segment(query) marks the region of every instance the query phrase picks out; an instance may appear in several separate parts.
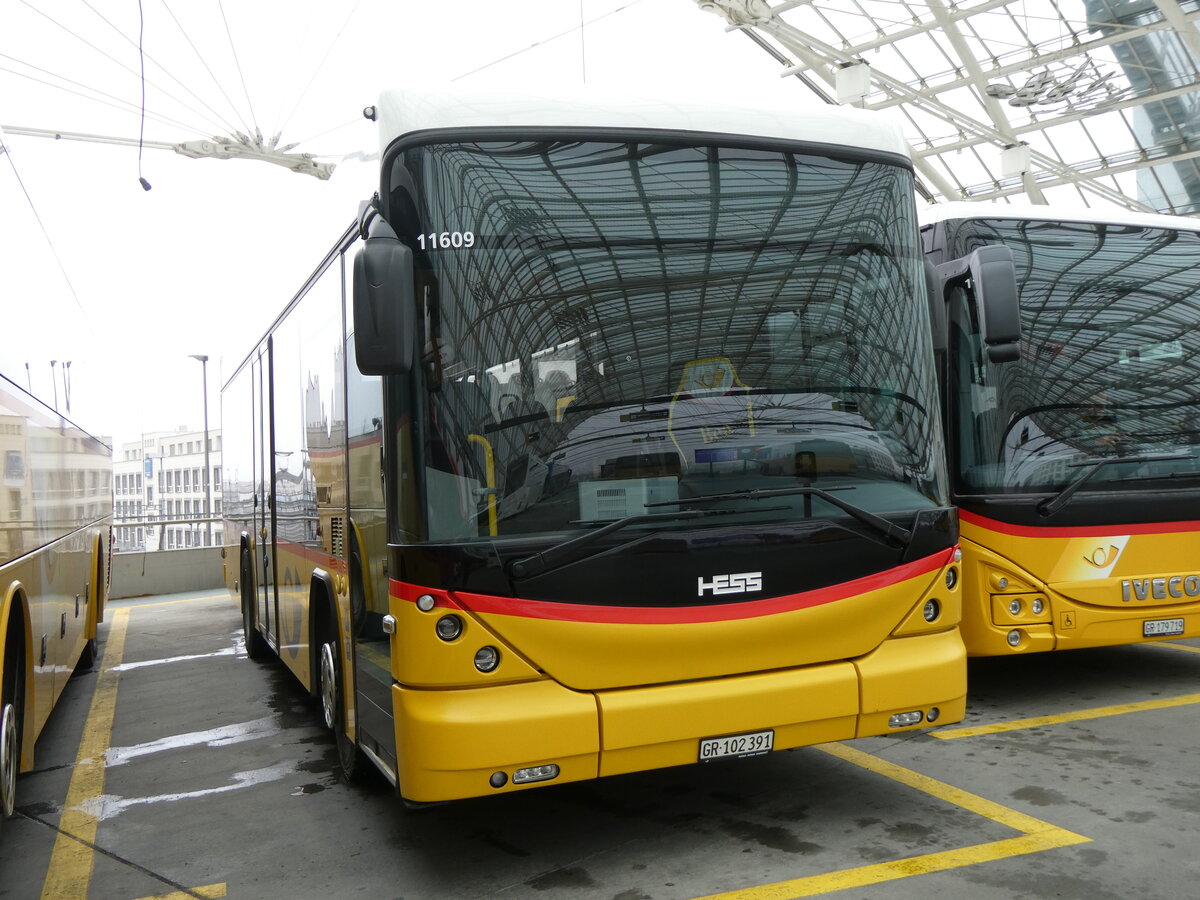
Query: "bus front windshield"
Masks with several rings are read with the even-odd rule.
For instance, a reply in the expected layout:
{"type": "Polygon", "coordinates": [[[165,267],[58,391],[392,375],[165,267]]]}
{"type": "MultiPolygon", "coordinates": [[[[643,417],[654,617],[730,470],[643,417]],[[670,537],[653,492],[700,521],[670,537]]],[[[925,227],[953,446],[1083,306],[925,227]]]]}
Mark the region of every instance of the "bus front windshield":
{"type": "Polygon", "coordinates": [[[996,365],[988,363],[966,304],[960,304],[951,333],[957,490],[965,494],[981,494],[1150,490],[1200,474],[1200,340],[1200,233],[1131,225],[1007,220],[979,220],[956,225],[955,254],[964,254],[981,245],[1003,243],[1013,250],[1020,294],[1023,340],[1021,361],[996,365]]]}
{"type": "Polygon", "coordinates": [[[871,513],[910,518],[914,510],[945,505],[940,433],[910,171],[891,158],[773,148],[621,140],[505,140],[415,145],[398,153],[388,170],[387,216],[416,255],[424,360],[401,401],[412,430],[408,460],[421,492],[421,532],[431,541],[584,531],[632,516],[651,516],[654,529],[689,528],[709,510],[721,524],[781,522],[807,517],[844,518],[847,512],[809,487],[871,513]]]}

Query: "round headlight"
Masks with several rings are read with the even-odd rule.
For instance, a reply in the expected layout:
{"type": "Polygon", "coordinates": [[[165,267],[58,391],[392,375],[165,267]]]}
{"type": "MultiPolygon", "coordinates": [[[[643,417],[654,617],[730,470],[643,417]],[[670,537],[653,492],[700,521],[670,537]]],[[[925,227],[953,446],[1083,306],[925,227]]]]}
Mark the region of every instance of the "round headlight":
{"type": "Polygon", "coordinates": [[[954,589],[958,580],[958,572],[956,568],[952,567],[947,570],[945,576],[945,582],[947,589],[954,589]]]}
{"type": "Polygon", "coordinates": [[[476,653],[474,659],[474,663],[476,667],[480,672],[487,673],[494,671],[498,665],[499,661],[499,654],[497,648],[490,646],[486,646],[479,649],[476,653]]]}
{"type": "Polygon", "coordinates": [[[1023,607],[1021,599],[1012,599],[1008,605],[1008,610],[1012,616],[1016,616],[1020,615],[1023,607]]]}
{"type": "Polygon", "coordinates": [[[1031,604],[1032,612],[1036,615],[1041,615],[1043,612],[1045,607],[1044,602],[1041,598],[1034,598],[1031,604]]]}
{"type": "Polygon", "coordinates": [[[1000,590],[1004,590],[1008,588],[1009,582],[1008,578],[1003,576],[999,578],[997,583],[1000,590]]]}
{"type": "Polygon", "coordinates": [[[463,626],[462,621],[457,615],[445,615],[438,620],[436,624],[436,630],[438,637],[445,641],[453,641],[461,635],[463,626]]]}
{"type": "Polygon", "coordinates": [[[935,621],[940,616],[940,603],[935,599],[928,599],[924,605],[923,610],[923,617],[926,622],[931,623],[935,621]]]}
{"type": "Polygon", "coordinates": [[[1007,641],[1010,646],[1015,648],[1021,643],[1021,631],[1014,629],[1007,634],[1007,641]]]}

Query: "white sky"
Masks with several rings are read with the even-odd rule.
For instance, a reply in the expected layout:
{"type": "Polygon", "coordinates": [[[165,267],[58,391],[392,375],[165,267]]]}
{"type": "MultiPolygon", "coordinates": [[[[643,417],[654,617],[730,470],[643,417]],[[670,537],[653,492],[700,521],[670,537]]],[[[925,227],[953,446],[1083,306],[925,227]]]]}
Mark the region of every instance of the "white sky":
{"type": "MultiPolygon", "coordinates": [[[[59,409],[64,410],[61,362],[70,359],[71,416],[91,432],[113,437],[116,447],[149,431],[202,427],[201,367],[189,354],[208,354],[210,425],[219,425],[219,384],[261,335],[376,186],[373,164],[343,161],[328,183],[257,161],[188,159],[170,151],[144,149],[140,168],[153,190],[138,185],[138,148],[8,135],[0,162],[0,372],[53,404],[52,360],[58,360],[59,409]]],[[[458,79],[465,85],[580,83],[676,96],[752,95],[786,104],[810,105],[816,101],[801,84],[778,77],[778,67],[761,49],[689,0],[366,0],[342,5],[303,0],[143,0],[147,140],[178,142],[257,127],[328,161],[359,151],[376,152],[375,127],[360,116],[382,87],[458,79]]],[[[130,0],[6,0],[0,18],[0,125],[136,138],[139,127],[138,4],[130,0]]]]}

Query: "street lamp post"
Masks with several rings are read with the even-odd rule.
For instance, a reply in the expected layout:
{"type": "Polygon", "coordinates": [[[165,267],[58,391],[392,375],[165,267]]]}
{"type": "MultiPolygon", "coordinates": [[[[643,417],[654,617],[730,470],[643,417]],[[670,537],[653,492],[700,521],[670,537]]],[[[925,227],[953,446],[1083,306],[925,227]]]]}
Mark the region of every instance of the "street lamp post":
{"type": "Polygon", "coordinates": [[[208,355],[194,354],[190,357],[201,362],[202,366],[203,396],[204,424],[204,482],[205,490],[206,546],[212,546],[212,530],[211,517],[212,513],[211,492],[211,471],[209,462],[210,444],[209,436],[207,390],[207,367],[208,355]]]}

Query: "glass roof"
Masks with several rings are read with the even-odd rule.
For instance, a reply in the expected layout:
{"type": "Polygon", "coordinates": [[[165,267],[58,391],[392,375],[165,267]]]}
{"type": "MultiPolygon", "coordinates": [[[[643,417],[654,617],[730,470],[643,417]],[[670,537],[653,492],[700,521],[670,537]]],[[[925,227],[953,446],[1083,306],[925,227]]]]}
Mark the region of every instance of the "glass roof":
{"type": "Polygon", "coordinates": [[[1039,203],[1117,205],[1140,211],[1200,216],[1200,0],[788,0],[695,0],[701,8],[722,16],[780,62],[783,77],[794,77],[824,101],[891,111],[903,118],[927,201],[1012,198],[1039,203]]]}

